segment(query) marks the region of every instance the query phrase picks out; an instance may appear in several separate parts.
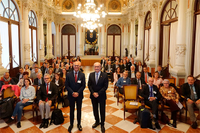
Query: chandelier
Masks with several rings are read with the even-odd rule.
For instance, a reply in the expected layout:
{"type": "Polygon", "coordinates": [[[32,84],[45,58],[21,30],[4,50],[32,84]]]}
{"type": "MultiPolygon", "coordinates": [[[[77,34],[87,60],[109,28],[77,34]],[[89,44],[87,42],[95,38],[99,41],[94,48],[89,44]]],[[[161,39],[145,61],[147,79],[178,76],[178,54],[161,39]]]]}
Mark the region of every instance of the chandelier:
{"type": "Polygon", "coordinates": [[[77,12],[73,15],[77,17],[77,18],[81,18],[83,21],[81,25],[81,26],[86,28],[92,32],[97,28],[102,26],[101,22],[100,24],[100,20],[101,16],[103,19],[108,14],[102,9],[104,8],[102,4],[101,3],[100,7],[96,8],[96,3],[95,5],[94,0],[86,0],[86,2],[83,7],[82,4],[79,3],[77,8],[77,12]]]}

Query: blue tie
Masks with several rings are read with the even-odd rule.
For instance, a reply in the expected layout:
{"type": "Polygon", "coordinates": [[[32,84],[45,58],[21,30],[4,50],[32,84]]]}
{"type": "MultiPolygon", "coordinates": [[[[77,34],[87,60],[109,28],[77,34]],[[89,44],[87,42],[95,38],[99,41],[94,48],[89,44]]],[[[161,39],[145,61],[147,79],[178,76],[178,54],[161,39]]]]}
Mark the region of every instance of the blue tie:
{"type": "Polygon", "coordinates": [[[96,73],[96,85],[98,82],[98,73],[96,73]]]}
{"type": "Polygon", "coordinates": [[[153,97],[153,87],[151,85],[150,89],[151,87],[150,96],[151,97],[153,97]]]}

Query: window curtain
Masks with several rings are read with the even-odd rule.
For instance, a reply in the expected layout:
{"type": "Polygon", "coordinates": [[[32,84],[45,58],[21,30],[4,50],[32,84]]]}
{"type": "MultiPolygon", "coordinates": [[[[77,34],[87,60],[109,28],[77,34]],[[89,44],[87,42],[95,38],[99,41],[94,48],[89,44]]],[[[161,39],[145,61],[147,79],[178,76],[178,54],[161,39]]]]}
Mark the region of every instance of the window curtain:
{"type": "Polygon", "coordinates": [[[76,47],[75,42],[75,35],[70,35],[70,49],[71,53],[70,51],[70,56],[76,56],[75,53],[75,45],[76,47]]]}
{"type": "Polygon", "coordinates": [[[120,39],[120,35],[116,35],[115,38],[115,56],[120,56],[120,41],[121,43],[120,39]]]}
{"type": "Polygon", "coordinates": [[[200,74],[200,66],[199,55],[198,54],[200,53],[198,53],[200,49],[200,15],[197,15],[196,24],[196,33],[195,48],[194,63],[194,72],[193,76],[196,76],[200,74]]]}
{"type": "Polygon", "coordinates": [[[108,35],[108,50],[107,48],[108,52],[107,55],[109,56],[113,56],[113,35],[108,35]]]}
{"type": "Polygon", "coordinates": [[[169,27],[171,26],[163,26],[163,52],[162,65],[163,67],[167,65],[168,57],[168,52],[169,38],[169,27]]]}
{"type": "Polygon", "coordinates": [[[63,35],[63,56],[68,56],[68,35],[63,35]]]}
{"type": "MultiPolygon", "coordinates": [[[[170,63],[173,68],[175,66],[176,58],[176,54],[174,53],[176,53],[175,49],[176,49],[177,36],[177,32],[178,20],[177,22],[171,23],[170,34],[170,53],[169,51],[170,55],[169,53],[170,57],[170,63]]],[[[169,65],[169,70],[172,69],[169,65]]]]}

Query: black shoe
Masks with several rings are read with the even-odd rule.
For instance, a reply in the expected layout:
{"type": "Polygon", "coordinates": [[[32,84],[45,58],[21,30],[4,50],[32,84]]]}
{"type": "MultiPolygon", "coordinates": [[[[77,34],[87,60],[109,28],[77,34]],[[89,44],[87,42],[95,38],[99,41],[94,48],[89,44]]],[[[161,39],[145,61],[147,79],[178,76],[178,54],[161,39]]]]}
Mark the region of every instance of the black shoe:
{"type": "Polygon", "coordinates": [[[160,130],[161,128],[158,122],[155,123],[156,128],[160,130]]]}
{"type": "Polygon", "coordinates": [[[48,118],[47,120],[46,118],[45,121],[44,128],[48,128],[49,122],[48,118]]]}
{"type": "Polygon", "coordinates": [[[71,124],[68,128],[68,132],[71,133],[71,131],[73,127],[71,124]]]}
{"type": "Polygon", "coordinates": [[[101,129],[102,133],[105,133],[105,127],[103,126],[101,126],[101,129]]]}
{"type": "Polygon", "coordinates": [[[78,130],[81,131],[82,131],[82,126],[81,125],[77,125],[78,130]]]}
{"type": "Polygon", "coordinates": [[[41,124],[40,124],[39,128],[43,128],[45,124],[45,119],[43,119],[41,124]]]}
{"type": "Polygon", "coordinates": [[[197,128],[197,122],[193,122],[191,126],[194,130],[195,129],[197,128]]]}
{"type": "Polygon", "coordinates": [[[177,122],[173,120],[173,122],[172,126],[175,128],[177,128],[176,124],[177,125],[176,123],[177,122]]]}
{"type": "Polygon", "coordinates": [[[19,122],[17,122],[17,128],[21,128],[21,123],[19,122]]]}
{"type": "Polygon", "coordinates": [[[14,119],[10,118],[9,119],[7,122],[8,123],[10,123],[14,121],[14,119]]]}
{"type": "Polygon", "coordinates": [[[92,128],[96,128],[100,123],[97,123],[97,122],[93,124],[92,127],[92,128]]]}

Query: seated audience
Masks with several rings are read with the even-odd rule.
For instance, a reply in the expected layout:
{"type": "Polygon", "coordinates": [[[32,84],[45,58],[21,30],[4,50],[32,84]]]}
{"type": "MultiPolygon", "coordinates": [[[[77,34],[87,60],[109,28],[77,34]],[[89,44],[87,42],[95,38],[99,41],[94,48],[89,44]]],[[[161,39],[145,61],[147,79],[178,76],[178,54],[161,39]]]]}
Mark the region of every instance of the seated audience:
{"type": "Polygon", "coordinates": [[[34,73],[35,71],[36,66],[38,68],[38,72],[42,72],[41,71],[39,68],[38,64],[36,63],[34,63],[32,68],[31,73],[34,73]]]}
{"type": "Polygon", "coordinates": [[[137,67],[137,71],[142,73],[143,69],[143,67],[141,61],[139,61],[137,67]]]}
{"type": "Polygon", "coordinates": [[[135,67],[135,71],[137,71],[137,66],[134,61],[134,58],[131,58],[131,62],[130,62],[132,67],[133,65],[135,67]]]}
{"type": "Polygon", "coordinates": [[[161,129],[159,124],[158,121],[158,107],[159,101],[161,97],[161,95],[157,87],[158,86],[153,85],[153,78],[149,77],[148,81],[148,85],[145,86],[141,92],[141,94],[140,94],[144,99],[145,105],[149,106],[152,110],[153,118],[154,123],[155,121],[155,125],[157,129],[161,129]]]}
{"type": "Polygon", "coordinates": [[[57,63],[57,61],[55,57],[53,60],[52,67],[55,68],[57,63]]]}
{"type": "Polygon", "coordinates": [[[78,55],[76,61],[82,62],[81,61],[81,60],[79,56],[78,55]]]}
{"type": "Polygon", "coordinates": [[[123,60],[123,64],[121,65],[122,69],[123,72],[128,70],[128,66],[126,60],[123,60]]]}
{"type": "Polygon", "coordinates": [[[69,64],[69,59],[68,61],[67,56],[65,56],[64,59],[64,64],[66,64],[64,65],[69,64]]]}
{"type": "Polygon", "coordinates": [[[49,63],[46,63],[46,67],[44,72],[43,75],[47,73],[48,75],[50,67],[49,63]]]}
{"type": "Polygon", "coordinates": [[[116,62],[113,64],[113,72],[116,72],[116,70],[119,66],[121,71],[121,66],[118,61],[114,61],[116,62]]]}
{"type": "Polygon", "coordinates": [[[42,75],[44,75],[46,68],[46,63],[43,63],[43,64],[40,69],[41,69],[42,75]]]}
{"type": "Polygon", "coordinates": [[[60,73],[61,75],[62,71],[62,70],[59,66],[59,64],[56,64],[56,66],[54,70],[54,73],[60,73]]]}
{"type": "Polygon", "coordinates": [[[106,61],[104,57],[104,55],[101,60],[101,68],[104,68],[105,66],[106,61]]]}
{"type": "Polygon", "coordinates": [[[70,71],[70,67],[67,63],[65,66],[66,73],[68,73],[70,71]]]}
{"type": "Polygon", "coordinates": [[[135,66],[133,65],[132,64],[130,71],[128,72],[128,76],[131,80],[131,81],[135,78],[136,78],[135,66]]]}
{"type": "Polygon", "coordinates": [[[177,113],[180,109],[177,104],[179,103],[179,95],[176,91],[172,86],[169,86],[169,84],[170,84],[168,79],[164,79],[163,83],[164,87],[163,85],[160,89],[160,92],[163,97],[166,101],[166,104],[170,106],[171,114],[171,118],[173,121],[173,127],[177,128],[176,127],[177,113]]]}
{"type": "Polygon", "coordinates": [[[64,67],[64,62],[61,62],[60,70],[61,68],[61,71],[64,67]]]}
{"type": "Polygon", "coordinates": [[[129,58],[126,59],[127,65],[127,70],[130,71],[131,62],[130,62],[129,58]]]}
{"type": "Polygon", "coordinates": [[[54,83],[50,82],[50,76],[49,74],[45,74],[44,77],[45,84],[42,84],[39,90],[37,95],[37,99],[39,102],[39,108],[42,120],[42,122],[39,127],[40,128],[47,128],[49,124],[50,113],[50,109],[53,104],[54,106],[54,102],[56,98],[58,93],[56,85],[54,83]]]}
{"type": "Polygon", "coordinates": [[[124,85],[128,85],[131,84],[130,78],[128,76],[128,72],[124,71],[126,72],[123,72],[123,77],[120,77],[117,82],[116,85],[119,89],[119,93],[123,94],[123,87],[124,85]]]}
{"type": "Polygon", "coordinates": [[[70,64],[69,71],[73,71],[74,70],[73,67],[73,62],[71,63],[70,61],[70,64]]]}
{"type": "Polygon", "coordinates": [[[14,80],[10,77],[9,72],[5,72],[3,78],[2,76],[1,81],[2,85],[15,84],[14,80]]]}
{"type": "Polygon", "coordinates": [[[161,78],[165,78],[164,73],[164,71],[163,71],[161,66],[160,65],[157,67],[157,71],[155,72],[158,72],[161,78]]]}
{"type": "Polygon", "coordinates": [[[35,93],[35,89],[34,87],[29,84],[31,84],[30,79],[24,79],[24,83],[25,83],[23,87],[21,88],[20,95],[20,99],[21,101],[16,104],[14,111],[11,117],[8,121],[9,124],[10,122],[14,121],[14,118],[17,114],[17,128],[20,128],[21,126],[21,122],[20,124],[22,113],[23,108],[27,106],[32,104],[35,97],[36,91],[35,93]]]}
{"type": "Polygon", "coordinates": [[[114,79],[113,86],[117,85],[116,84],[116,83],[121,76],[122,78],[122,75],[120,67],[118,67],[115,72],[114,75],[114,79]]]}
{"type": "Polygon", "coordinates": [[[160,88],[160,83],[161,85],[163,81],[162,78],[159,77],[159,73],[157,72],[155,72],[154,75],[154,80],[153,84],[157,86],[157,88],[160,88]]]}
{"type": "Polygon", "coordinates": [[[38,85],[39,86],[44,83],[44,79],[42,77],[42,73],[37,73],[37,77],[38,78],[34,79],[34,85],[38,85]]]}
{"type": "Polygon", "coordinates": [[[142,77],[147,84],[149,77],[153,77],[150,75],[152,74],[148,72],[147,67],[143,67],[142,77]]]}
{"type": "Polygon", "coordinates": [[[62,70],[62,74],[61,72],[60,76],[62,79],[66,79],[66,76],[67,72],[65,68],[63,68],[62,70]]]}
{"type": "Polygon", "coordinates": [[[32,71],[30,78],[34,79],[33,80],[37,78],[37,73],[39,73],[39,69],[40,68],[36,67],[35,66],[34,71],[32,71]]]}
{"type": "Polygon", "coordinates": [[[113,82],[113,69],[111,68],[113,68],[111,64],[111,61],[108,61],[108,63],[105,67],[105,72],[109,75],[110,75],[111,82],[113,82]]]}
{"type": "Polygon", "coordinates": [[[29,70],[29,65],[27,63],[24,67],[24,72],[28,72],[28,77],[30,77],[31,73],[30,68],[29,70]]]}
{"type": "Polygon", "coordinates": [[[30,85],[33,85],[32,81],[28,76],[28,72],[24,72],[23,74],[23,78],[19,80],[20,81],[16,84],[20,87],[24,86],[24,79],[29,79],[30,81],[30,85]]]}
{"type": "Polygon", "coordinates": [[[181,88],[181,92],[184,97],[186,98],[187,102],[186,101],[188,111],[189,113],[190,119],[192,123],[191,127],[194,129],[196,129],[198,126],[196,121],[197,121],[194,110],[194,106],[196,106],[199,110],[199,115],[200,113],[200,86],[197,84],[195,84],[195,80],[193,76],[191,75],[190,74],[187,78],[187,83],[184,83],[181,88]]]}
{"type": "Polygon", "coordinates": [[[62,102],[61,101],[61,96],[64,85],[63,81],[60,77],[60,74],[59,73],[55,73],[55,75],[52,81],[54,84],[55,82],[56,88],[57,86],[58,96],[58,103],[62,102]]]}
{"type": "Polygon", "coordinates": [[[143,89],[142,88],[142,85],[147,83],[141,78],[141,73],[139,72],[136,73],[136,78],[133,79],[131,83],[131,84],[138,85],[138,94],[140,95],[140,91],[139,90],[143,89]]]}
{"type": "Polygon", "coordinates": [[[51,82],[54,77],[53,68],[50,68],[48,72],[48,73],[50,77],[50,81],[51,79],[51,82]]]}
{"type": "Polygon", "coordinates": [[[19,81],[22,77],[23,79],[23,73],[24,71],[22,67],[19,67],[19,72],[16,76],[16,77],[18,80],[19,81]]]}

